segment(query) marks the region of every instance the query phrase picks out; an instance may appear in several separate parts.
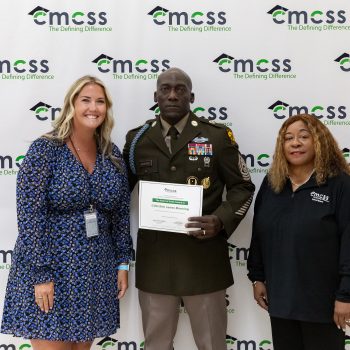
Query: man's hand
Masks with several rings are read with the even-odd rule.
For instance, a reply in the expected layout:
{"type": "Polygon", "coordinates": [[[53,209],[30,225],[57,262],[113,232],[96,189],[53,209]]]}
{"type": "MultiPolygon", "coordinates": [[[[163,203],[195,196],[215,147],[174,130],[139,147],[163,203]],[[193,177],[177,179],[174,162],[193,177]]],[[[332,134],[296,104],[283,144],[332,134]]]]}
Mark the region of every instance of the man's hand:
{"type": "Polygon", "coordinates": [[[215,215],[204,215],[206,216],[192,217],[188,218],[189,223],[184,226],[187,228],[197,228],[197,230],[189,231],[188,233],[193,236],[199,239],[205,239],[216,236],[222,229],[223,225],[220,219],[215,215]]]}

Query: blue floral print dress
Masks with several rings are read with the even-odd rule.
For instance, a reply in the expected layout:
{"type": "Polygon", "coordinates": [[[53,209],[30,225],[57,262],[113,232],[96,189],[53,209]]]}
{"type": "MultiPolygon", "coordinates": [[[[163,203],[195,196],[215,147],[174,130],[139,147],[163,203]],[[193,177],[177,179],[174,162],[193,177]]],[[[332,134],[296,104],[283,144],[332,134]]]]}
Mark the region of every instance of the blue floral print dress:
{"type": "Polygon", "coordinates": [[[17,182],[17,211],[19,232],[14,251],[7,287],[1,328],[1,332],[28,338],[67,341],[85,341],[114,334],[119,326],[119,306],[117,296],[117,267],[119,263],[129,261],[133,255],[132,242],[129,230],[129,192],[124,163],[117,147],[113,144],[113,155],[119,159],[124,172],[120,171],[111,161],[98,153],[93,173],[89,174],[71,152],[67,146],[44,138],[40,138],[32,143],[19,171],[17,182]],[[48,314],[42,312],[36,304],[33,285],[54,280],[54,307],[48,314]],[[97,210],[99,236],[87,238],[83,212],[89,209],[91,203],[97,210]]]}

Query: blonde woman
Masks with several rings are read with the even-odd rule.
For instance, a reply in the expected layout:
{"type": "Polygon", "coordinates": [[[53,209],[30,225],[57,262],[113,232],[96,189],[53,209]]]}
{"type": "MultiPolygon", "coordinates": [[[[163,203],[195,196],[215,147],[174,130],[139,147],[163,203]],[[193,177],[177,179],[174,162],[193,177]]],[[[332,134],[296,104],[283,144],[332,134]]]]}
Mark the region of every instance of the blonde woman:
{"type": "Polygon", "coordinates": [[[248,262],[249,278],[253,283],[254,297],[258,305],[269,312],[271,323],[274,350],[317,350],[321,349],[344,350],[345,336],[344,329],[350,318],[350,182],[349,169],[337,144],[327,127],[314,116],[304,114],[291,117],[282,126],[278,135],[272,166],[260,189],[256,199],[253,232],[248,262]]]}
{"type": "Polygon", "coordinates": [[[66,95],[61,113],[54,126],[54,130],[33,142],[22,164],[17,181],[17,212],[19,233],[14,251],[13,261],[7,285],[1,332],[30,339],[34,350],[89,350],[94,338],[114,334],[119,326],[119,312],[118,299],[124,296],[128,285],[128,263],[132,256],[132,243],[129,231],[129,193],[124,164],[118,149],[111,141],[110,137],[113,124],[111,98],[103,83],[95,77],[84,76],[73,84],[66,95]]]}

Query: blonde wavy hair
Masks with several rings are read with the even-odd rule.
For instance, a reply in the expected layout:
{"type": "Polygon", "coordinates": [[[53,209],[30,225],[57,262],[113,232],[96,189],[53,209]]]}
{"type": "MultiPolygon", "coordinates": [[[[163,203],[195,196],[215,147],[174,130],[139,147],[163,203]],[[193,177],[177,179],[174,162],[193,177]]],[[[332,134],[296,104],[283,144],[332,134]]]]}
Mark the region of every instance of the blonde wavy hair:
{"type": "Polygon", "coordinates": [[[314,165],[316,181],[319,186],[327,180],[327,178],[336,176],[342,172],[349,173],[349,167],[345,160],[343,155],[336,141],[326,126],[314,116],[307,114],[300,114],[288,118],[282,125],[279,131],[277,139],[272,163],[268,175],[269,182],[273,190],[277,193],[281,192],[286,183],[288,176],[289,168],[284,151],[284,141],[287,128],[292,124],[298,121],[302,121],[306,126],[312,136],[315,153],[314,165]]]}
{"type": "Polygon", "coordinates": [[[63,144],[72,133],[73,127],[73,119],[75,112],[74,104],[77,97],[84,87],[89,84],[97,84],[103,89],[106,101],[107,112],[106,113],[106,117],[101,125],[95,130],[95,137],[98,148],[104,157],[109,159],[121,170],[121,161],[112,154],[112,147],[111,134],[114,123],[112,112],[112,99],[106,87],[102,81],[96,77],[87,75],[80,78],[73,83],[66,94],[63,107],[58,117],[54,122],[52,131],[44,135],[45,137],[63,144]]]}

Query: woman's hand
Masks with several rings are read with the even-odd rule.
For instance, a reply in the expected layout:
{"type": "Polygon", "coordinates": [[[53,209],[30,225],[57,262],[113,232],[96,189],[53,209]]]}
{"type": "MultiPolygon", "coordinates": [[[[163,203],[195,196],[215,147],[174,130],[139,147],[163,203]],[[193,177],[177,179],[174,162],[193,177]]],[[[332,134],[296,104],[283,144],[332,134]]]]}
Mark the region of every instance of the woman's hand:
{"type": "Polygon", "coordinates": [[[118,270],[118,292],[118,299],[121,299],[125,294],[128,287],[128,271],[124,270],[118,270]]]}
{"type": "Polygon", "coordinates": [[[339,301],[335,301],[334,314],[334,321],[339,329],[343,329],[345,332],[346,326],[346,325],[350,326],[350,303],[341,302],[339,301]]]}
{"type": "Polygon", "coordinates": [[[34,288],[35,300],[41,311],[48,313],[53,307],[54,301],[54,282],[49,282],[45,283],[34,285],[34,288]]]}
{"type": "Polygon", "coordinates": [[[254,298],[259,306],[268,311],[268,302],[266,286],[263,282],[259,281],[257,281],[253,284],[253,288],[254,298]]]}

